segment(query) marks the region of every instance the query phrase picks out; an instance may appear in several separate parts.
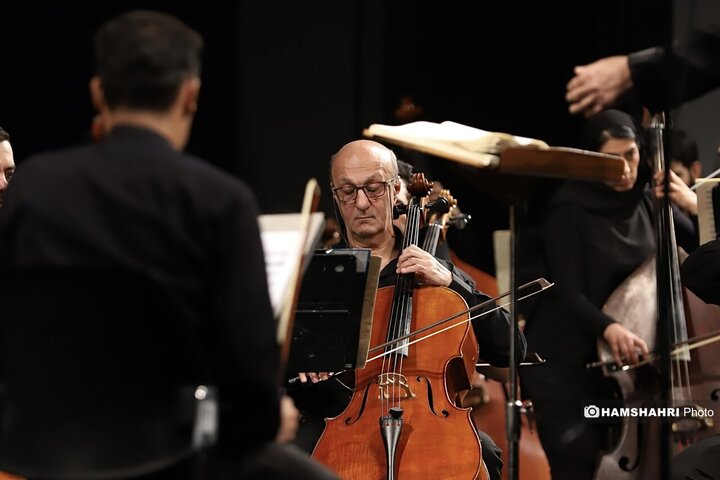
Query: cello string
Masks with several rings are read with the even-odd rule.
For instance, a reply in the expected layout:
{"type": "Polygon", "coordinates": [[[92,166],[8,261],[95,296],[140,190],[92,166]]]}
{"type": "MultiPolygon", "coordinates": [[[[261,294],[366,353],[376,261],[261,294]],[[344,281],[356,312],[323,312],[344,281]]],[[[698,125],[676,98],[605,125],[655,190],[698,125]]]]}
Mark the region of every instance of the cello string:
{"type": "MultiPolygon", "coordinates": [[[[403,310],[401,318],[402,322],[399,322],[397,334],[394,338],[401,338],[410,329],[410,325],[412,313],[412,299],[411,292],[413,275],[407,274],[402,274],[402,304],[403,310]]],[[[414,198],[410,201],[411,205],[406,225],[406,236],[404,240],[403,249],[411,244],[417,244],[419,237],[419,220],[420,210],[416,199],[414,198]]],[[[397,347],[402,350],[398,355],[400,364],[398,374],[402,374],[407,345],[407,341],[401,340],[397,347]]],[[[397,407],[400,407],[400,400],[402,393],[399,384],[399,377],[396,386],[398,388],[397,407]]]]}
{"type": "MultiPolygon", "coordinates": [[[[670,307],[669,313],[672,320],[672,343],[686,342],[688,338],[679,273],[679,266],[673,217],[673,213],[670,207],[669,192],[669,171],[664,156],[663,133],[664,125],[660,124],[654,131],[658,147],[656,153],[656,171],[664,171],[664,183],[665,197],[660,203],[663,209],[660,216],[662,229],[658,231],[663,242],[658,245],[664,255],[668,268],[670,295],[669,301],[670,307]],[[668,233],[662,238],[662,232],[668,233]]],[[[692,398],[688,360],[689,353],[676,356],[669,352],[671,365],[670,374],[671,391],[670,396],[672,402],[683,401],[692,398]]]]}
{"type": "MultiPolygon", "coordinates": [[[[408,280],[407,275],[399,275],[398,288],[400,289],[398,301],[399,313],[394,320],[394,326],[392,340],[399,338],[409,315],[407,307],[407,296],[408,280]]],[[[400,408],[400,396],[401,394],[399,385],[403,359],[402,345],[396,342],[392,345],[396,352],[394,353],[392,389],[393,393],[393,406],[400,408]]],[[[400,254],[411,243],[412,235],[412,229],[415,222],[415,213],[416,211],[415,198],[411,197],[406,215],[406,229],[400,254]]]]}
{"type": "MultiPolygon", "coordinates": [[[[396,294],[393,306],[392,326],[390,330],[388,341],[394,342],[385,350],[392,354],[392,378],[387,378],[391,382],[388,388],[392,391],[388,404],[399,408],[399,365],[402,361],[402,352],[395,353],[403,347],[395,340],[401,336],[401,331],[407,315],[407,275],[399,275],[396,284],[396,294]]],[[[402,246],[403,251],[409,243],[412,233],[411,229],[414,222],[414,199],[411,198],[406,217],[406,231],[402,246]]]]}
{"type": "MultiPolygon", "coordinates": [[[[391,376],[392,366],[395,361],[394,355],[388,355],[383,358],[383,362],[381,370],[380,382],[385,382],[385,386],[379,384],[379,389],[381,408],[381,412],[388,412],[392,401],[391,396],[395,394],[387,383],[391,376]]],[[[398,317],[398,303],[397,298],[399,294],[398,290],[400,282],[396,280],[396,284],[391,307],[388,329],[386,336],[386,343],[392,341],[396,336],[393,331],[395,327],[394,323],[398,317]]],[[[388,218],[392,220],[392,205],[390,189],[386,189],[388,209],[388,218]]],[[[393,229],[392,221],[390,221],[390,229],[393,229]]],[[[391,350],[386,347],[386,352],[391,350]]]]}
{"type": "MultiPolygon", "coordinates": [[[[690,376],[689,367],[689,361],[683,359],[682,368],[683,366],[684,375],[685,395],[684,400],[693,400],[692,384],[690,376]]],[[[678,298],[683,301],[681,286],[677,285],[680,290],[678,293],[678,298]]],[[[683,322],[687,322],[684,313],[684,305],[680,305],[683,313],[683,322]]],[[[683,341],[687,341],[687,329],[685,332],[685,338],[683,338],[683,341]]],[[[679,271],[678,271],[676,276],[676,280],[680,280],[679,271]]],[[[676,263],[675,265],[676,269],[679,264],[680,263],[676,263]]],[[[690,356],[689,350],[687,355],[690,356]]]]}

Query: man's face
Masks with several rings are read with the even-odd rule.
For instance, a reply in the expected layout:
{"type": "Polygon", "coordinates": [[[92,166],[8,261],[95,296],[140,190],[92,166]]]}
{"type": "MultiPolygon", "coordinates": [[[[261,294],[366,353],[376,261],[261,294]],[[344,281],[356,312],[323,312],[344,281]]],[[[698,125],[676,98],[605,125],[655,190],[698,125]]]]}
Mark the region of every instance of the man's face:
{"type": "Polygon", "coordinates": [[[638,147],[634,139],[619,139],[611,138],[604,143],[600,149],[600,153],[604,153],[616,155],[623,157],[626,161],[625,176],[620,182],[608,182],[607,184],[614,190],[618,192],[623,192],[632,190],[637,180],[638,170],[640,158],[638,147]]]}
{"type": "Polygon", "coordinates": [[[12,176],[15,170],[15,166],[12,148],[9,141],[0,142],[0,206],[2,206],[3,197],[12,176]]]}
{"type": "MultiPolygon", "coordinates": [[[[396,180],[383,187],[385,193],[375,198],[370,198],[363,189],[358,189],[354,201],[341,202],[336,198],[341,215],[346,225],[351,242],[359,246],[372,247],[386,240],[385,235],[392,235],[392,207],[396,200],[397,190],[399,186],[396,180]]],[[[333,162],[332,171],[332,181],[333,187],[355,186],[366,185],[376,182],[386,182],[395,176],[390,158],[387,151],[374,148],[354,148],[347,151],[340,151],[333,162]]]]}
{"type": "Polygon", "coordinates": [[[671,170],[689,187],[693,185],[695,181],[690,171],[682,162],[676,161],[672,161],[670,165],[671,170]]]}

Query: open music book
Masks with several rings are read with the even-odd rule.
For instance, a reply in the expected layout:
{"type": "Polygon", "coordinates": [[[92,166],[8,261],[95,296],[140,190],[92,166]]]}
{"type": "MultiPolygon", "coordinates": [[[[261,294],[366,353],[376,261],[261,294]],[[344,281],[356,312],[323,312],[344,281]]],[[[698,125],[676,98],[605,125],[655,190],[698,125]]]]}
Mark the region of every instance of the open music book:
{"type": "Polygon", "coordinates": [[[697,179],[698,185],[696,191],[698,199],[698,213],[699,241],[700,245],[704,244],[714,239],[720,238],[720,178],[704,179],[697,179]]]}
{"type": "Polygon", "coordinates": [[[601,181],[617,181],[622,179],[624,168],[624,160],[618,156],[565,147],[552,147],[540,140],[497,132],[491,132],[449,121],[438,123],[420,121],[397,126],[373,124],[363,132],[366,137],[451,160],[480,169],[490,168],[499,170],[504,173],[556,178],[601,181]]]}
{"type": "Polygon", "coordinates": [[[260,215],[258,220],[265,259],[269,293],[274,315],[278,321],[278,340],[282,343],[286,337],[290,315],[294,308],[293,303],[298,283],[310,260],[324,228],[325,221],[323,212],[310,213],[309,192],[317,187],[317,182],[312,178],[307,189],[302,213],[292,213],[260,215]]]}
{"type": "Polygon", "coordinates": [[[549,148],[548,144],[540,140],[512,135],[505,133],[487,131],[450,121],[439,123],[419,121],[397,126],[374,124],[364,130],[364,135],[371,138],[376,137],[381,140],[386,140],[399,145],[442,157],[451,159],[478,167],[493,167],[498,165],[500,153],[510,147],[549,148]]]}

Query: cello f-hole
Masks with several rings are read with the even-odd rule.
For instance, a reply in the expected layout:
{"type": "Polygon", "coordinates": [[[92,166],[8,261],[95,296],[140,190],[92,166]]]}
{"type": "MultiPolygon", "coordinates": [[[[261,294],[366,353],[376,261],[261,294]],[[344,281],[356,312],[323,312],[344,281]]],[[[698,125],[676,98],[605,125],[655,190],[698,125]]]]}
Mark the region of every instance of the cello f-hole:
{"type": "Polygon", "coordinates": [[[359,420],[365,410],[365,408],[370,388],[374,384],[370,383],[366,386],[362,401],[357,415],[354,419],[351,417],[347,417],[344,422],[347,425],[351,425],[359,420]]]}
{"type": "Polygon", "coordinates": [[[446,410],[442,410],[439,415],[435,410],[433,395],[434,396],[432,385],[430,381],[427,377],[422,377],[418,376],[416,380],[419,382],[425,381],[427,389],[428,405],[430,411],[436,416],[442,418],[446,418],[450,415],[446,410]]]}

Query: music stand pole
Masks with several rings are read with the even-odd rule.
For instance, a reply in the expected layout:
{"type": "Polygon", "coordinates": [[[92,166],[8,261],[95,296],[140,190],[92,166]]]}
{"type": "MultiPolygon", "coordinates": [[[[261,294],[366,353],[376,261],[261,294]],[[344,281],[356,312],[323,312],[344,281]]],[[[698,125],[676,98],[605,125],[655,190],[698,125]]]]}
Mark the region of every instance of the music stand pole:
{"type": "Polygon", "coordinates": [[[518,452],[520,433],[519,423],[520,403],[517,399],[517,366],[515,353],[516,333],[517,335],[516,309],[517,287],[515,277],[516,242],[515,237],[516,232],[515,217],[516,199],[513,194],[509,207],[510,243],[510,322],[509,357],[510,393],[506,408],[506,430],[508,446],[508,480],[517,480],[519,473],[519,457],[518,452]]]}

